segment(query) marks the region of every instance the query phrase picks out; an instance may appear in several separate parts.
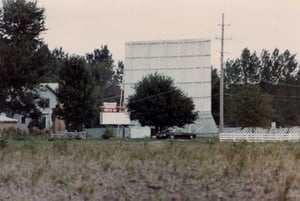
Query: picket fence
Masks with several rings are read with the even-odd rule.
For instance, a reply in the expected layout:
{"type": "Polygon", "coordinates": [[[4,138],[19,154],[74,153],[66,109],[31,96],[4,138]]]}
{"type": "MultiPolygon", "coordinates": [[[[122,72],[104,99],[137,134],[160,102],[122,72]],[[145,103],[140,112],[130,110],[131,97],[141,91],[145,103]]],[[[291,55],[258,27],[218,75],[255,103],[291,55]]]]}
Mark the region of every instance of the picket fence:
{"type": "Polygon", "coordinates": [[[62,133],[52,133],[50,137],[50,138],[55,139],[86,139],[87,137],[87,132],[66,132],[62,133]]]}
{"type": "Polygon", "coordinates": [[[228,141],[232,141],[236,142],[238,141],[257,142],[264,142],[271,141],[269,142],[284,141],[300,141],[300,133],[272,133],[274,134],[266,133],[220,133],[219,138],[221,142],[228,141]]]}

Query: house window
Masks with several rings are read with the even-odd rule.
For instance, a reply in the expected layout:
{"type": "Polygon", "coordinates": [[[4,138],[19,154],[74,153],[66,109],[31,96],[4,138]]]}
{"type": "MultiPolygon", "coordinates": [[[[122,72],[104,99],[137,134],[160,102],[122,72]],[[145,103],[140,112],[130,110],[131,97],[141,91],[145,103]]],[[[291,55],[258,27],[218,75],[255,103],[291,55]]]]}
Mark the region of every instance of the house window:
{"type": "Polygon", "coordinates": [[[40,123],[41,129],[47,128],[46,127],[46,117],[43,116],[41,119],[41,123],[40,121],[41,125],[40,123]]]}
{"type": "Polygon", "coordinates": [[[24,124],[26,123],[26,118],[27,117],[23,116],[21,118],[21,123],[24,124]]]}
{"type": "Polygon", "coordinates": [[[50,102],[49,98],[41,98],[38,104],[39,104],[40,107],[44,109],[47,108],[49,108],[50,102]]]}

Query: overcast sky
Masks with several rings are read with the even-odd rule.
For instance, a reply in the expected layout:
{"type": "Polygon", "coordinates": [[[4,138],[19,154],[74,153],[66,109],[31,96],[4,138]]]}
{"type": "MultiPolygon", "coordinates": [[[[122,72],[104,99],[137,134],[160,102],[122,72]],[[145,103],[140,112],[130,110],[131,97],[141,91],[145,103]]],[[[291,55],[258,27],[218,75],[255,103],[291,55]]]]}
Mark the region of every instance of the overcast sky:
{"type": "Polygon", "coordinates": [[[239,56],[243,48],[247,47],[260,53],[262,49],[272,50],[277,46],[281,51],[288,49],[293,53],[298,53],[297,60],[300,61],[300,0],[38,0],[38,4],[46,9],[46,25],[48,29],[43,36],[50,49],[61,46],[67,53],[83,55],[106,44],[111,51],[116,61],[124,59],[124,45],[126,41],[184,39],[193,39],[198,38],[211,39],[212,43],[211,51],[212,57],[212,63],[215,67],[220,65],[219,59],[220,41],[214,39],[222,34],[220,26],[222,13],[225,13],[225,22],[232,25],[225,28],[225,36],[233,39],[225,42],[225,51],[230,53],[225,55],[225,58],[235,58],[239,56]]]}

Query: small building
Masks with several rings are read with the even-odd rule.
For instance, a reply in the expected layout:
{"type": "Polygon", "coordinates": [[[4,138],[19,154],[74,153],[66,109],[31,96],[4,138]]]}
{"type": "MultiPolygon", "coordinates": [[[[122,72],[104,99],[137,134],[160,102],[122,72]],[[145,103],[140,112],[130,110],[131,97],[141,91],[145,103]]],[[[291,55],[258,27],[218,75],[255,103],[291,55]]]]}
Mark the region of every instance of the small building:
{"type": "Polygon", "coordinates": [[[3,129],[9,129],[7,128],[17,129],[17,124],[18,120],[16,119],[14,119],[6,117],[7,116],[3,113],[1,113],[0,116],[0,132],[3,129]]]}

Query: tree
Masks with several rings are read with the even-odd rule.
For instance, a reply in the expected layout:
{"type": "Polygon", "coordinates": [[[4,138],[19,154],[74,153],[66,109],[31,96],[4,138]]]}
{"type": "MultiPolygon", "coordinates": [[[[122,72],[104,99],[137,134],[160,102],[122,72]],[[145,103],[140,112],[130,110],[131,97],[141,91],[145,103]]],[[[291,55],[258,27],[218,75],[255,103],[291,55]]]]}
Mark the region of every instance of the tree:
{"type": "Polygon", "coordinates": [[[296,54],[292,54],[288,51],[290,50],[286,50],[281,55],[279,49],[275,48],[271,55],[267,50],[263,50],[261,55],[262,71],[262,81],[267,83],[276,84],[279,82],[284,83],[289,83],[294,82],[296,74],[298,63],[295,59],[296,54]]]}
{"type": "Polygon", "coordinates": [[[60,72],[60,78],[58,94],[58,99],[63,105],[62,117],[65,119],[68,130],[73,131],[81,131],[83,128],[83,126],[87,126],[94,117],[97,111],[95,105],[94,88],[94,84],[88,72],[85,68],[85,63],[84,59],[77,56],[72,56],[69,58],[64,60],[64,65],[60,72]]]}
{"type": "Polygon", "coordinates": [[[40,37],[41,33],[46,30],[44,21],[45,17],[43,8],[38,8],[35,1],[17,0],[3,0],[2,7],[0,11],[0,89],[1,87],[0,96],[1,96],[0,111],[4,111],[11,114],[17,113],[26,114],[36,110],[34,102],[38,97],[36,88],[43,78],[46,70],[46,64],[47,60],[48,48],[40,37]]]}
{"type": "Polygon", "coordinates": [[[268,95],[261,92],[259,86],[255,85],[245,85],[234,97],[234,101],[236,106],[235,112],[234,110],[236,123],[240,126],[245,127],[266,127],[271,125],[272,114],[272,110],[271,97],[268,95]]]}
{"type": "MultiPolygon", "coordinates": [[[[120,88],[114,81],[114,61],[111,53],[106,45],[100,47],[100,49],[96,49],[91,53],[86,54],[86,68],[90,73],[93,80],[95,84],[95,96],[97,101],[99,108],[103,102],[108,101],[115,101],[118,103],[120,99],[120,88]]],[[[99,115],[96,115],[93,121],[95,126],[99,124],[99,115]]]]}
{"type": "Polygon", "coordinates": [[[106,93],[111,91],[108,89],[111,88],[114,83],[113,77],[114,73],[114,61],[110,52],[107,46],[105,45],[106,46],[101,46],[101,49],[95,49],[93,53],[86,54],[86,60],[87,62],[86,67],[88,71],[89,71],[94,82],[96,86],[95,93],[96,98],[98,99],[98,103],[101,104],[101,100],[109,98],[108,97],[106,93]]]}
{"type": "Polygon", "coordinates": [[[251,54],[250,50],[246,48],[242,51],[242,52],[241,56],[235,60],[230,60],[226,62],[225,75],[225,81],[227,86],[233,84],[254,84],[259,82],[260,70],[261,68],[260,61],[255,52],[251,54]]]}
{"type": "Polygon", "coordinates": [[[117,68],[114,73],[113,80],[114,84],[118,85],[119,87],[121,84],[123,79],[124,69],[124,65],[123,61],[119,61],[118,64],[117,68]]]}
{"type": "Polygon", "coordinates": [[[45,82],[58,82],[59,80],[59,73],[62,68],[64,59],[68,58],[69,55],[63,51],[62,47],[58,48],[60,49],[56,48],[50,52],[49,51],[48,58],[47,67],[47,71],[45,75],[45,82]]]}
{"type": "Polygon", "coordinates": [[[131,120],[138,120],[142,126],[151,126],[155,127],[155,131],[157,132],[163,129],[174,126],[182,127],[187,124],[193,123],[197,118],[197,112],[194,112],[195,106],[191,98],[184,95],[183,91],[177,88],[174,84],[173,80],[169,77],[155,73],[156,74],[150,74],[134,85],[135,93],[129,97],[128,102],[128,108],[130,115],[131,120]]]}
{"type": "Polygon", "coordinates": [[[212,88],[212,112],[215,122],[218,124],[220,116],[219,112],[220,110],[220,91],[220,79],[218,73],[216,68],[212,69],[211,77],[212,83],[211,82],[212,88]]]}
{"type": "Polygon", "coordinates": [[[104,87],[109,85],[111,84],[113,80],[114,70],[114,60],[112,59],[112,55],[109,50],[107,46],[106,45],[101,47],[101,49],[95,49],[93,53],[91,53],[87,54],[86,58],[87,62],[87,67],[90,72],[93,79],[96,85],[96,86],[100,86],[104,87]]]}
{"type": "Polygon", "coordinates": [[[296,112],[299,107],[296,99],[291,97],[296,97],[298,93],[299,78],[298,63],[296,60],[295,54],[291,54],[288,49],[281,53],[278,48],[274,49],[271,53],[266,50],[262,50],[260,57],[256,56],[256,52],[252,53],[247,48],[242,51],[241,56],[234,60],[230,60],[226,63],[225,74],[225,99],[224,97],[226,107],[224,109],[225,123],[232,125],[239,126],[236,121],[234,108],[236,108],[234,100],[235,95],[241,91],[243,91],[243,86],[246,86],[250,84],[259,86],[262,92],[269,94],[272,98],[272,120],[277,122],[275,123],[280,126],[299,125],[300,117],[296,112]]]}

